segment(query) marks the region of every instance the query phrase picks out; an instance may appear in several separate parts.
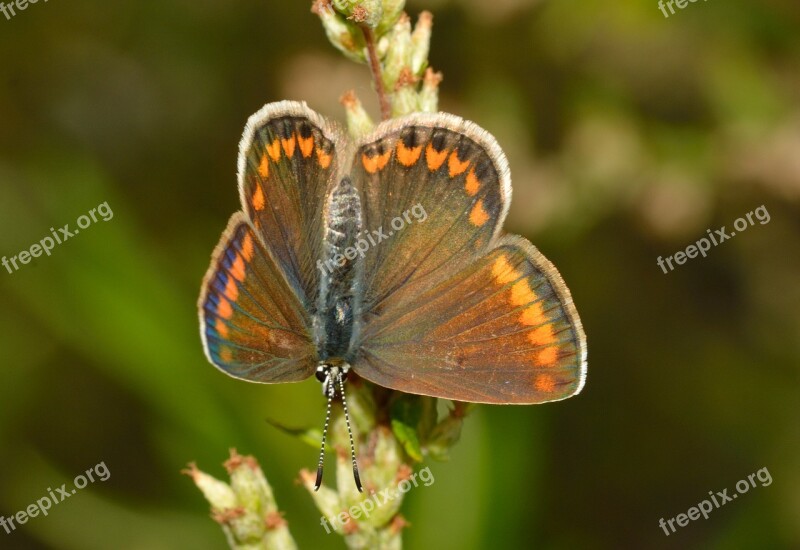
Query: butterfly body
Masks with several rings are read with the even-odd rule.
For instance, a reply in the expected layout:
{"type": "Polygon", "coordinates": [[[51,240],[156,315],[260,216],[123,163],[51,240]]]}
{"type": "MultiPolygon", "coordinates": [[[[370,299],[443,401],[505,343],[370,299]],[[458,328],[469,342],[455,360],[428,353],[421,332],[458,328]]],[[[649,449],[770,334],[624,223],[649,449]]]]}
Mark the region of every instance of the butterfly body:
{"type": "Polygon", "coordinates": [[[381,124],[372,134],[354,144],[333,124],[298,102],[271,103],[250,118],[240,145],[239,186],[243,211],[234,214],[213,256],[199,299],[201,334],[208,359],[226,373],[245,380],[267,383],[305,380],[322,367],[330,388],[351,369],[363,378],[392,389],[450,399],[488,403],[529,404],[563,399],[581,391],[586,373],[586,340],[571,294],[553,265],[525,239],[501,232],[512,194],[506,159],[493,137],[475,125],[451,115],[413,115],[381,124]],[[336,366],[336,381],[325,374],[336,366]]]}
{"type": "Polygon", "coordinates": [[[320,288],[318,312],[314,322],[319,328],[316,341],[320,361],[353,359],[355,352],[354,342],[356,321],[361,314],[360,283],[363,276],[363,263],[361,258],[356,257],[340,265],[332,259],[339,257],[347,259],[345,255],[349,249],[355,249],[358,235],[362,230],[361,207],[357,190],[353,187],[348,177],[344,177],[333,188],[327,200],[325,235],[323,250],[331,269],[325,268],[322,260],[318,260],[318,266],[322,272],[320,288]]]}

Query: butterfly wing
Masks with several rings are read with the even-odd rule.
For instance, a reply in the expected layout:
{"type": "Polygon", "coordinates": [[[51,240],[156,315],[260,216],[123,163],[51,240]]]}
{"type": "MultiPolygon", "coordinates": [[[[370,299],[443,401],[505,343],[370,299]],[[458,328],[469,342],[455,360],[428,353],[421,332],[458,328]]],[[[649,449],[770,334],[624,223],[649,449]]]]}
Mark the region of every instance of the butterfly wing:
{"type": "Polygon", "coordinates": [[[257,382],[265,383],[299,381],[313,374],[316,364],[316,351],[309,329],[310,323],[308,314],[267,251],[244,213],[239,212],[233,215],[212,257],[211,264],[205,276],[198,304],[200,320],[200,331],[206,355],[210,362],[231,376],[257,382]]]}
{"type": "Polygon", "coordinates": [[[580,391],[586,374],[586,339],[569,291],[554,266],[524,238],[499,235],[510,200],[510,181],[506,160],[493,138],[479,127],[451,116],[414,116],[382,127],[358,149],[353,174],[363,195],[364,219],[379,223],[419,202],[428,211],[428,220],[408,225],[376,245],[366,256],[365,313],[354,370],[362,377],[391,389],[458,400],[491,403],[538,403],[566,398],[580,391]]]}
{"type": "Polygon", "coordinates": [[[200,329],[207,357],[217,367],[235,377],[265,383],[303,380],[314,373],[317,362],[317,351],[313,336],[312,321],[320,284],[320,275],[314,264],[321,255],[323,231],[321,212],[337,166],[335,146],[339,139],[339,131],[301,103],[286,101],[267,105],[248,120],[240,145],[238,168],[239,189],[243,210],[233,216],[216,249],[203,283],[199,303],[200,329]]]}
{"type": "Polygon", "coordinates": [[[369,140],[357,149],[352,178],[362,193],[363,225],[372,232],[376,243],[367,253],[365,259],[364,308],[368,317],[382,314],[386,307],[409,295],[408,289],[422,280],[427,286],[469,264],[472,258],[483,253],[498,234],[510,200],[510,181],[502,172],[504,168],[493,163],[488,147],[497,149],[494,153],[501,154],[495,143],[481,140],[478,127],[451,115],[412,115],[380,126],[369,140]]]}
{"type": "Polygon", "coordinates": [[[267,105],[249,119],[240,145],[239,164],[239,187],[242,206],[260,237],[303,305],[312,312],[319,292],[320,275],[315,263],[322,257],[323,223],[322,214],[327,194],[337,169],[336,143],[344,143],[339,130],[302,103],[283,101],[267,105]]]}

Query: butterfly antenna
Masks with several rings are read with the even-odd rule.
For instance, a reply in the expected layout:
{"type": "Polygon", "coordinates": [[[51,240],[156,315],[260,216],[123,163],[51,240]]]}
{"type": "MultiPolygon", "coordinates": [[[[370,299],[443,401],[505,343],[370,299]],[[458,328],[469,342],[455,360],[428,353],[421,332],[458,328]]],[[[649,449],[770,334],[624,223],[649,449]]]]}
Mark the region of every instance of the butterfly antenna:
{"type": "Polygon", "coordinates": [[[344,387],[344,377],[340,372],[338,379],[346,422],[350,443],[354,480],[357,488],[359,492],[363,492],[363,488],[361,482],[356,458],[354,442],[346,401],[344,387]]]}
{"type": "Polygon", "coordinates": [[[327,387],[328,392],[326,416],[322,436],[321,446],[318,464],[316,480],[314,490],[316,491],[320,488],[322,481],[326,438],[330,419],[332,402],[334,396],[335,388],[334,383],[329,383],[327,387]]]}

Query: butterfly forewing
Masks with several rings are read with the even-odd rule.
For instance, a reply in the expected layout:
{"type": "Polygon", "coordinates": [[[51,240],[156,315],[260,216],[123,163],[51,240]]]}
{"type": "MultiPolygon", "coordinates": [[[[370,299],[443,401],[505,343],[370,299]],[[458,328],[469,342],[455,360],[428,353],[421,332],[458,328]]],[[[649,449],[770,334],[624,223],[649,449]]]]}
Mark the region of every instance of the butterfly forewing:
{"type": "Polygon", "coordinates": [[[337,129],[330,125],[319,115],[302,104],[288,101],[268,105],[250,118],[240,145],[239,170],[240,195],[243,207],[270,253],[305,306],[310,310],[315,309],[321,277],[315,263],[322,256],[323,222],[322,214],[327,194],[337,168],[336,143],[342,143],[337,129]]]}
{"type": "Polygon", "coordinates": [[[494,161],[490,154],[492,146],[486,140],[487,134],[472,124],[448,115],[414,115],[381,126],[371,138],[357,150],[353,165],[353,177],[362,194],[364,228],[371,231],[382,230],[378,242],[365,256],[364,314],[367,321],[374,315],[382,315],[392,302],[402,301],[414,293],[409,291],[419,284],[428,286],[464,267],[487,250],[502,223],[510,193],[505,174],[506,166],[494,161]]]}

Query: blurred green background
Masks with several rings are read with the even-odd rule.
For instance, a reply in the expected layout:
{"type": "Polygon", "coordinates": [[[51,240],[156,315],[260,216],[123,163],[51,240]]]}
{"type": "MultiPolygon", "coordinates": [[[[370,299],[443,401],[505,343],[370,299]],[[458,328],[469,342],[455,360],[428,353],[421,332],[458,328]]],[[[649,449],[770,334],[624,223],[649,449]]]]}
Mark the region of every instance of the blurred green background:
{"type": "MultiPolygon", "coordinates": [[[[436,483],[409,492],[405,509],[407,548],[799,548],[800,542],[800,7],[796,0],[696,2],[667,19],[654,1],[416,0],[407,5],[412,15],[429,8],[435,15],[431,63],[444,73],[441,108],[477,122],[496,136],[510,159],[515,194],[506,228],[529,238],[558,266],[572,292],[588,334],[589,376],[582,395],[561,403],[528,407],[478,407],[449,463],[430,463],[436,483]],[[774,480],[666,537],[657,520],[674,516],[765,466],[774,480]],[[764,204],[771,218],[665,275],[655,263],[764,204]]],[[[353,86],[375,114],[367,70],[338,56],[306,1],[119,0],[112,3],[78,0],[33,4],[10,20],[0,18],[0,254],[11,257],[106,200],[115,214],[12,274],[0,269],[0,342],[4,356],[0,384],[0,514],[8,516],[103,460],[112,474],[8,535],[0,530],[0,547],[76,549],[221,549],[226,545],[200,494],[180,470],[190,460],[221,478],[229,446],[260,459],[301,548],[343,548],[342,541],[319,527],[319,514],[295,479],[300,468],[314,466],[315,451],[266,424],[267,417],[295,426],[318,426],[324,410],[317,381],[269,387],[234,381],[210,366],[202,355],[194,306],[210,254],[237,202],[235,167],[238,141],[246,118],[266,102],[297,98],[329,117],[343,118],[338,96],[353,86]]]]}

